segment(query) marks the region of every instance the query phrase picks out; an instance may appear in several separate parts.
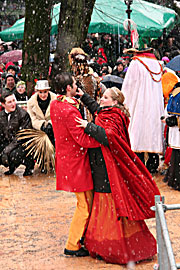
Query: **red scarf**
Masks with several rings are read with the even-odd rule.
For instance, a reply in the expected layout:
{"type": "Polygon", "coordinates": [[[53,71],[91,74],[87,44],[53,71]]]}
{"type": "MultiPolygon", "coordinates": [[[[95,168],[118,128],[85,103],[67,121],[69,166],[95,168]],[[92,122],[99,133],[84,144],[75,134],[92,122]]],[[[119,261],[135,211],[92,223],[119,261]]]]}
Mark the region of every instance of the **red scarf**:
{"type": "Polygon", "coordinates": [[[158,189],[151,175],[135,153],[131,150],[128,132],[129,118],[118,108],[112,107],[100,111],[96,119],[96,124],[105,128],[106,134],[108,138],[109,147],[102,146],[102,151],[105,161],[109,179],[118,217],[128,217],[129,220],[142,220],[154,217],[155,213],[149,209],[154,205],[154,196],[160,194],[158,189]]]}

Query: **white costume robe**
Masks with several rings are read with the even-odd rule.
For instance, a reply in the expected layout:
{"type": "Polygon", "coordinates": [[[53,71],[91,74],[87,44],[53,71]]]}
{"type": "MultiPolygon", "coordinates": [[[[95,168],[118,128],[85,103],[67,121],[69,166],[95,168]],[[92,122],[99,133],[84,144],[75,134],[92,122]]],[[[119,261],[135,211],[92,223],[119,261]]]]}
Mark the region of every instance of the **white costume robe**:
{"type": "Polygon", "coordinates": [[[129,109],[131,117],[130,116],[129,136],[130,134],[131,147],[134,152],[142,152],[163,153],[163,125],[160,119],[164,114],[164,105],[163,96],[162,85],[161,81],[157,82],[152,79],[153,75],[153,78],[158,81],[162,76],[160,64],[159,63],[153,54],[137,54],[137,57],[140,58],[151,71],[157,73],[161,73],[158,75],[152,74],[152,76],[145,66],[140,61],[136,59],[131,61],[126,74],[122,87],[122,91],[125,97],[125,104],[129,109]]]}

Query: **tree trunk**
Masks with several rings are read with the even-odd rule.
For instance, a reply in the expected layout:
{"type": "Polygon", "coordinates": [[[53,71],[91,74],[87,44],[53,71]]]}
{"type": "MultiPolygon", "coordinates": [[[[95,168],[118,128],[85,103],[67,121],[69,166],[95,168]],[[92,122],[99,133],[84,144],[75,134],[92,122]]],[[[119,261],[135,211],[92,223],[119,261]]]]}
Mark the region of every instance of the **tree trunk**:
{"type": "Polygon", "coordinates": [[[28,93],[29,97],[33,91],[34,79],[40,79],[45,78],[46,80],[48,76],[49,64],[50,42],[51,18],[51,14],[52,0],[43,0],[39,1],[33,0],[26,0],[25,23],[24,37],[23,54],[22,76],[23,80],[27,82],[28,93]]]}
{"type": "Polygon", "coordinates": [[[52,79],[60,72],[69,70],[68,54],[73,47],[80,47],[84,41],[87,35],[89,25],[95,1],[96,0],[62,0],[61,2],[60,21],[59,19],[58,33],[57,46],[55,54],[55,57],[52,70],[52,79]]]}

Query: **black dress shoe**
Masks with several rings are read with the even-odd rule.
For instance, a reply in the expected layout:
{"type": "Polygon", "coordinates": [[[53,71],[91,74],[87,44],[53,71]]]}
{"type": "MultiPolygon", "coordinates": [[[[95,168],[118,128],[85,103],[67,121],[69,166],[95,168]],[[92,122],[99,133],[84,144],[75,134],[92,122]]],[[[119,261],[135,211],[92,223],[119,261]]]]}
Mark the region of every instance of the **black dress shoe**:
{"type": "Polygon", "coordinates": [[[3,173],[6,175],[10,175],[14,173],[14,170],[9,170],[3,173]]]}
{"type": "Polygon", "coordinates": [[[45,169],[41,169],[41,173],[47,174],[47,170],[45,169]]]}
{"type": "Polygon", "coordinates": [[[67,255],[79,257],[82,257],[89,256],[89,254],[88,250],[85,250],[85,249],[81,247],[80,249],[76,251],[65,249],[64,250],[64,254],[67,255]]]}
{"type": "Polygon", "coordinates": [[[23,176],[29,176],[33,174],[33,171],[31,170],[25,170],[23,174],[23,176]]]}
{"type": "Polygon", "coordinates": [[[4,172],[5,175],[9,175],[13,174],[16,168],[15,166],[10,166],[8,171],[4,172]]]}
{"type": "Polygon", "coordinates": [[[165,183],[169,182],[167,181],[169,180],[165,177],[161,180],[165,183]]]}

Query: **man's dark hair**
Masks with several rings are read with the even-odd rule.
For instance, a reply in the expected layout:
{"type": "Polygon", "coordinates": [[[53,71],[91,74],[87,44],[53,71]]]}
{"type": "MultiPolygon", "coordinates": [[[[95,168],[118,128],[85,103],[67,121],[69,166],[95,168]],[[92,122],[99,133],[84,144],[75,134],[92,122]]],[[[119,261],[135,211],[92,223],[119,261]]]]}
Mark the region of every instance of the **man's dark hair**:
{"type": "Polygon", "coordinates": [[[12,92],[7,90],[3,90],[1,95],[0,96],[0,101],[1,103],[5,103],[5,99],[9,96],[14,94],[12,92]]]}
{"type": "Polygon", "coordinates": [[[7,72],[11,69],[15,71],[16,73],[17,71],[16,65],[15,67],[14,65],[9,65],[7,68],[7,72]]]}
{"type": "Polygon", "coordinates": [[[60,94],[66,94],[66,89],[68,85],[72,86],[73,84],[73,78],[71,74],[72,73],[66,72],[64,72],[56,75],[54,83],[55,91],[60,94]]]}

